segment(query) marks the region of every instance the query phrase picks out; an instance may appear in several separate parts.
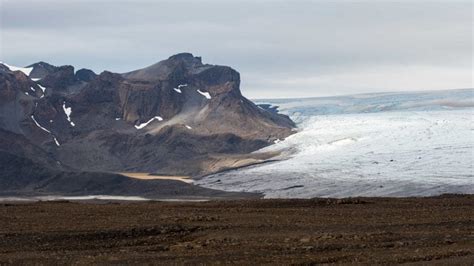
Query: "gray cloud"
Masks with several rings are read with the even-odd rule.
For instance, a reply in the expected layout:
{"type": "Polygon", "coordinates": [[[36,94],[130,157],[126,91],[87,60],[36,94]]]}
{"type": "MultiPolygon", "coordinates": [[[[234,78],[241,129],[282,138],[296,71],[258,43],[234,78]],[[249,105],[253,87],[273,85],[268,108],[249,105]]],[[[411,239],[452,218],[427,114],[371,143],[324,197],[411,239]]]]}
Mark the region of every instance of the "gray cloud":
{"type": "Polygon", "coordinates": [[[0,0],[1,31],[0,59],[11,64],[24,65],[41,60],[57,64],[71,64],[77,67],[89,67],[99,72],[105,69],[118,72],[124,72],[149,65],[178,52],[187,51],[203,57],[205,62],[232,66],[242,74],[242,91],[250,97],[299,97],[376,91],[472,87],[472,2],[417,2],[291,1],[173,1],[52,1],[0,0]]]}

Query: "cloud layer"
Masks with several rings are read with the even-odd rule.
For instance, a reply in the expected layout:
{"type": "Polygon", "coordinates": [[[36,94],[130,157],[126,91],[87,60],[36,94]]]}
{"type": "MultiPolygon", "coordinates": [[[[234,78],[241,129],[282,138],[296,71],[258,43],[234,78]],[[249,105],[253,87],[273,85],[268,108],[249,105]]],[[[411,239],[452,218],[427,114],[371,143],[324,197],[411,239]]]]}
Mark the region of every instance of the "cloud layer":
{"type": "Polygon", "coordinates": [[[150,65],[173,54],[186,51],[203,57],[204,62],[232,66],[241,73],[243,93],[253,98],[303,97],[378,91],[441,89],[472,87],[472,2],[417,2],[291,1],[60,1],[0,0],[0,59],[11,64],[25,65],[42,60],[58,65],[65,64],[91,68],[98,72],[105,70],[124,72],[150,65]]]}

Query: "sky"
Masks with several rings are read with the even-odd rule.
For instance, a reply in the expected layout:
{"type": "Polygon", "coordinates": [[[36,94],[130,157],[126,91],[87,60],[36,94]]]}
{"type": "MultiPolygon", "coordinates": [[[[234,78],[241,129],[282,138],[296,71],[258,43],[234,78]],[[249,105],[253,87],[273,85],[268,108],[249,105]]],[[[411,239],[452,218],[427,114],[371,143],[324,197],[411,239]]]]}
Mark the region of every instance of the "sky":
{"type": "Polygon", "coordinates": [[[322,1],[224,1],[210,0],[206,1],[90,0],[0,0],[0,60],[11,65],[25,66],[42,60],[55,65],[72,65],[78,68],[89,68],[99,73],[105,70],[121,73],[145,67],[180,52],[189,52],[202,57],[204,63],[232,66],[241,73],[241,90],[248,98],[289,98],[326,96],[373,92],[473,88],[473,1],[352,1],[344,0],[322,1]]]}

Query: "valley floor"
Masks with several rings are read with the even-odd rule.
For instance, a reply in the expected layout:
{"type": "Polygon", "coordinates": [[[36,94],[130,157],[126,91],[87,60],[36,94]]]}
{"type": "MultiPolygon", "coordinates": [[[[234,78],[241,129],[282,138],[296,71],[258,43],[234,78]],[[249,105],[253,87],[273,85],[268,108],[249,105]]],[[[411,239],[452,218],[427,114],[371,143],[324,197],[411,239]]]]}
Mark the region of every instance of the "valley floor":
{"type": "Polygon", "coordinates": [[[416,263],[437,262],[441,264],[471,264],[474,259],[474,195],[447,195],[433,198],[374,198],[287,200],[250,200],[195,202],[70,202],[0,203],[0,263],[37,264],[146,263],[158,264],[189,263],[283,264],[342,263],[416,263]]]}

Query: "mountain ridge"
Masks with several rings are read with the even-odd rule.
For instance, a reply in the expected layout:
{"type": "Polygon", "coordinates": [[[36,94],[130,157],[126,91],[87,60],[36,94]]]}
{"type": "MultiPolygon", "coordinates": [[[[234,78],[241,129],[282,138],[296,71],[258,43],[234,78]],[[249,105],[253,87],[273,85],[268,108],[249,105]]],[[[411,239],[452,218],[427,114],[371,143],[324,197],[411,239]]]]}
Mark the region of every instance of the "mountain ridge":
{"type": "MultiPolygon", "coordinates": [[[[231,67],[203,64],[201,58],[188,53],[181,53],[145,68],[121,74],[105,71],[97,75],[93,71],[86,69],[75,71],[73,66],[53,66],[45,62],[40,62],[27,66],[25,73],[11,70],[8,65],[0,65],[0,94],[3,99],[0,103],[0,129],[19,135],[59,163],[72,171],[117,172],[135,171],[177,175],[201,176],[211,173],[217,169],[231,169],[232,165],[215,165],[216,157],[243,156],[292,134],[295,125],[288,117],[259,108],[240,93],[240,74],[231,67]]],[[[34,159],[34,154],[24,151],[15,154],[28,160],[34,159]]],[[[0,134],[7,141],[18,141],[12,135],[0,134]]],[[[226,160],[218,160],[221,164],[226,160]]]]}

